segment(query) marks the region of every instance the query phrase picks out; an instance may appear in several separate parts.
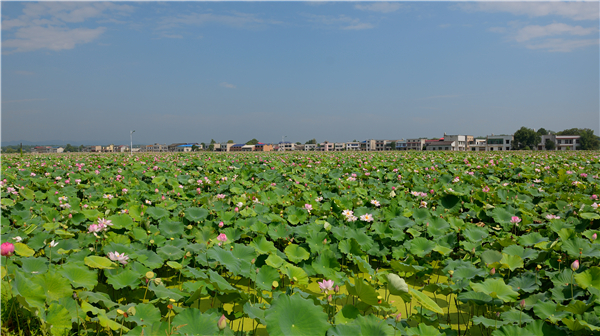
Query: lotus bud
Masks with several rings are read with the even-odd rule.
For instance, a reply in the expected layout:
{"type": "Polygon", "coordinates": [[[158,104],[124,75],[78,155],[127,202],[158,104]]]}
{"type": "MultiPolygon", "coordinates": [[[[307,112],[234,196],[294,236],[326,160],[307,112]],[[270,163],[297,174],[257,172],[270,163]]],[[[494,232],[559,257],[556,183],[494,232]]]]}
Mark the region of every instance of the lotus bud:
{"type": "Polygon", "coordinates": [[[255,264],[256,260],[254,257],[251,261],[252,264],[255,264]]]}
{"type": "Polygon", "coordinates": [[[395,317],[395,322],[397,322],[401,321],[401,313],[398,313],[395,317]]]}
{"type": "Polygon", "coordinates": [[[330,294],[327,298],[327,300],[330,304],[333,300],[332,299],[332,295],[330,294]]]}
{"type": "Polygon", "coordinates": [[[334,287],[334,291],[335,293],[339,293],[340,292],[340,288],[339,285],[337,285],[334,287]]]}
{"type": "Polygon", "coordinates": [[[592,240],[595,241],[597,238],[597,233],[594,233],[592,236],[592,240]]]}
{"type": "Polygon", "coordinates": [[[580,261],[576,260],[572,263],[571,268],[574,271],[578,270],[580,265],[579,266],[579,262],[580,261]]]}
{"type": "Polygon", "coordinates": [[[9,242],[5,242],[0,245],[0,254],[3,256],[10,256],[14,253],[15,249],[15,245],[9,242]]]}
{"type": "Polygon", "coordinates": [[[327,239],[324,239],[323,241],[323,245],[326,245],[327,243],[327,239]]]}
{"type": "Polygon", "coordinates": [[[522,309],[525,308],[526,305],[525,300],[521,300],[520,302],[520,306],[522,309]]]}
{"type": "Polygon", "coordinates": [[[218,321],[217,325],[220,331],[226,328],[227,324],[227,320],[225,316],[226,315],[222,315],[218,321]]]}
{"type": "Polygon", "coordinates": [[[219,228],[222,228],[224,225],[225,224],[221,221],[218,225],[219,228]]]}
{"type": "Polygon", "coordinates": [[[496,272],[495,268],[492,268],[490,272],[490,275],[494,275],[496,272]]]}

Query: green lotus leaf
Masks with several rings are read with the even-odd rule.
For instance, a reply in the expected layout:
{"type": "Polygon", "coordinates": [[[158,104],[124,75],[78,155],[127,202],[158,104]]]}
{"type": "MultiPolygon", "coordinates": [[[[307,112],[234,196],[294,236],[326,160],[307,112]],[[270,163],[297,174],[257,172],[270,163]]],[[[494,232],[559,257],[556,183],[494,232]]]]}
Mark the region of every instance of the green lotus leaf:
{"type": "Polygon", "coordinates": [[[406,329],[407,335],[410,336],[440,336],[444,335],[437,328],[423,324],[420,324],[416,327],[414,327],[406,329]]]}
{"type": "Polygon", "coordinates": [[[591,220],[595,220],[600,219],[600,215],[596,213],[590,213],[582,212],[584,213],[579,213],[579,216],[584,219],[591,220]]]}
{"type": "Polygon", "coordinates": [[[358,335],[362,335],[361,330],[359,325],[354,323],[352,324],[340,324],[336,322],[336,325],[331,328],[327,330],[327,336],[337,336],[358,335]]]}
{"type": "Polygon", "coordinates": [[[474,325],[480,325],[480,324],[487,328],[493,328],[495,329],[504,325],[506,322],[502,320],[496,320],[487,318],[483,316],[477,316],[472,319],[474,325]]]}
{"type": "Polygon", "coordinates": [[[436,217],[435,218],[431,218],[427,223],[428,223],[427,230],[428,234],[434,237],[438,237],[443,235],[447,232],[450,227],[450,225],[443,219],[436,217]]]}
{"type": "Polygon", "coordinates": [[[133,257],[137,257],[135,256],[144,257],[144,259],[142,260],[138,259],[142,264],[150,268],[151,269],[156,269],[161,267],[164,263],[164,259],[162,258],[157,254],[153,251],[149,250],[141,250],[135,252],[135,255],[130,256],[133,257]]]}
{"type": "Polygon", "coordinates": [[[574,279],[575,279],[578,285],[584,289],[587,289],[588,287],[592,287],[600,290],[600,267],[594,266],[585,271],[574,275],[574,279]]]}
{"type": "Polygon", "coordinates": [[[110,219],[113,225],[112,228],[115,229],[131,229],[133,224],[133,220],[132,219],[129,215],[125,214],[118,214],[120,215],[115,215],[108,217],[109,221],[110,219]]]}
{"type": "Polygon", "coordinates": [[[466,303],[468,302],[472,302],[479,305],[489,304],[493,304],[502,305],[502,300],[495,299],[485,293],[472,291],[466,291],[468,292],[463,292],[458,295],[458,299],[462,302],[466,303]],[[501,301],[497,303],[496,301],[501,301]]]}
{"type": "Polygon", "coordinates": [[[59,336],[68,335],[70,330],[72,326],[71,317],[68,310],[64,307],[56,303],[51,303],[47,311],[45,321],[49,327],[50,331],[53,336],[59,336]]]}
{"type": "Polygon", "coordinates": [[[306,260],[310,257],[310,253],[308,252],[303,248],[296,244],[291,244],[286,247],[284,251],[286,255],[291,262],[298,263],[304,260],[306,260]]]}
{"type": "Polygon", "coordinates": [[[516,214],[508,211],[503,208],[497,207],[492,210],[492,217],[497,223],[502,224],[511,224],[510,222],[513,216],[516,216],[516,214]]]}
{"type": "Polygon", "coordinates": [[[73,292],[72,288],[69,283],[70,282],[58,273],[54,272],[48,272],[42,275],[38,275],[31,278],[32,282],[42,287],[46,297],[46,302],[50,303],[53,301],[57,301],[63,298],[71,296],[73,292]]]}
{"type": "Polygon", "coordinates": [[[349,294],[358,296],[359,299],[367,305],[375,305],[379,304],[380,297],[379,293],[375,289],[375,288],[370,285],[366,283],[361,279],[356,279],[356,282],[353,286],[349,281],[346,283],[349,294]]]}
{"type": "Polygon", "coordinates": [[[266,260],[265,261],[266,264],[274,268],[279,269],[282,265],[284,263],[284,259],[283,259],[276,254],[270,254],[266,260]]]}
{"type": "Polygon", "coordinates": [[[361,335],[373,335],[392,336],[394,333],[394,328],[389,325],[377,317],[373,313],[365,316],[359,315],[352,324],[359,326],[361,335]]]}
{"type": "Polygon", "coordinates": [[[263,265],[260,269],[257,275],[256,280],[256,286],[261,289],[269,292],[272,288],[272,283],[275,281],[279,281],[280,275],[277,269],[267,265],[263,265]]]}
{"type": "Polygon", "coordinates": [[[502,320],[508,323],[513,324],[519,323],[520,324],[527,324],[533,322],[534,320],[524,311],[519,310],[512,308],[512,309],[502,313],[500,317],[502,320]]]}
{"type": "Polygon", "coordinates": [[[94,268],[105,269],[113,269],[116,264],[109,259],[105,257],[93,256],[86,256],[84,260],[85,264],[90,267],[94,268]]]}
{"type": "Polygon", "coordinates": [[[42,274],[46,272],[48,268],[49,261],[45,258],[33,258],[21,258],[22,267],[21,265],[21,270],[27,273],[42,274]]]}
{"type": "Polygon", "coordinates": [[[167,266],[168,266],[174,269],[182,269],[183,266],[179,263],[174,261],[168,261],[166,262],[167,266]]]}
{"type": "Polygon", "coordinates": [[[160,310],[151,304],[139,304],[135,306],[135,314],[129,314],[125,321],[134,322],[139,326],[150,326],[157,322],[160,322],[161,318],[160,310]]]}
{"type": "Polygon", "coordinates": [[[137,288],[140,284],[140,280],[141,276],[137,273],[131,270],[116,270],[112,272],[106,272],[107,282],[108,284],[112,285],[114,289],[121,289],[127,287],[133,289],[137,288]]]}
{"type": "Polygon", "coordinates": [[[289,264],[285,264],[281,269],[282,273],[286,275],[290,281],[294,281],[294,285],[299,285],[304,286],[309,284],[309,279],[308,275],[305,270],[299,267],[289,264]]]}
{"type": "Polygon", "coordinates": [[[255,238],[253,242],[250,243],[250,247],[251,246],[255,249],[258,254],[270,254],[270,253],[275,251],[276,249],[273,242],[267,240],[264,236],[260,236],[260,237],[255,238]]]}
{"type": "Polygon", "coordinates": [[[20,256],[27,257],[31,257],[35,254],[35,250],[34,250],[28,246],[22,243],[15,243],[14,245],[15,253],[20,256]]]}
{"type": "Polygon", "coordinates": [[[470,227],[463,231],[463,236],[472,242],[479,242],[488,237],[488,230],[478,227],[470,227]]]}
{"type": "Polygon", "coordinates": [[[164,220],[166,221],[161,221],[158,226],[161,234],[167,238],[179,238],[184,232],[184,224],[181,222],[174,221],[170,221],[164,220]]]}
{"type": "Polygon", "coordinates": [[[395,228],[403,230],[407,228],[409,228],[416,224],[415,223],[415,222],[406,217],[400,216],[401,217],[396,217],[391,220],[390,220],[389,224],[390,228],[395,228]]]}
{"type": "Polygon", "coordinates": [[[214,246],[207,251],[208,257],[217,261],[224,266],[235,275],[239,274],[241,270],[241,261],[233,255],[232,251],[226,250],[218,246],[214,246]]]}
{"type": "Polygon", "coordinates": [[[193,208],[189,208],[185,210],[185,216],[188,220],[192,221],[197,222],[201,221],[207,218],[209,213],[207,209],[194,207],[193,208]]]}
{"type": "Polygon", "coordinates": [[[216,288],[222,292],[228,293],[230,292],[234,292],[237,290],[228,283],[222,276],[215,272],[211,270],[207,270],[208,275],[211,282],[216,288]]]}
{"type": "Polygon", "coordinates": [[[59,271],[60,274],[70,281],[73,288],[77,288],[82,287],[91,290],[96,286],[98,282],[97,277],[98,277],[97,272],[86,267],[83,263],[79,262],[80,263],[68,263],[63,265],[59,271]]]}
{"type": "Polygon", "coordinates": [[[521,236],[518,239],[520,244],[524,246],[530,246],[538,244],[544,242],[549,241],[549,238],[545,237],[543,237],[540,233],[536,232],[534,232],[529,234],[521,236]]]}
{"type": "Polygon", "coordinates": [[[146,211],[146,213],[156,220],[159,220],[163,218],[168,218],[170,214],[169,211],[165,210],[164,208],[154,207],[149,207],[146,211]]]}
{"type": "Polygon", "coordinates": [[[280,295],[272,301],[270,308],[266,310],[265,315],[266,326],[268,334],[273,336],[284,335],[324,335],[331,325],[327,322],[327,314],[323,311],[321,307],[315,306],[312,300],[303,298],[298,295],[280,295]]]}
{"type": "Polygon", "coordinates": [[[360,310],[358,309],[353,305],[344,305],[344,306],[335,316],[335,322],[337,325],[344,324],[348,324],[354,321],[360,314],[360,310]]]}
{"type": "Polygon", "coordinates": [[[477,292],[481,292],[491,296],[491,297],[500,299],[505,302],[509,302],[516,301],[518,297],[518,293],[513,290],[510,286],[506,285],[503,279],[499,278],[495,278],[491,279],[487,279],[482,283],[475,283],[471,282],[470,285],[473,290],[477,292]]]}
{"type": "Polygon", "coordinates": [[[481,258],[484,263],[488,265],[498,262],[502,259],[502,255],[500,252],[492,250],[487,250],[481,253],[481,258]]]}
{"type": "Polygon", "coordinates": [[[417,256],[422,257],[426,255],[432,251],[436,247],[436,243],[432,241],[422,237],[417,237],[411,241],[410,248],[410,252],[417,255],[417,256]]]}
{"type": "Polygon", "coordinates": [[[535,275],[531,273],[525,273],[520,276],[511,278],[508,284],[516,291],[523,291],[529,293],[536,291],[539,287],[535,275]]]}
{"type": "Polygon", "coordinates": [[[185,293],[176,288],[168,288],[163,285],[164,284],[156,285],[152,280],[151,282],[150,280],[148,289],[152,291],[156,296],[157,298],[168,299],[173,299],[177,301],[178,301],[182,298],[183,298],[185,293]]]}
{"type": "Polygon", "coordinates": [[[481,277],[485,275],[486,273],[485,271],[472,265],[467,265],[469,266],[463,266],[459,267],[454,270],[453,278],[458,279],[472,279],[477,276],[481,277]]]}
{"type": "Polygon", "coordinates": [[[571,258],[590,257],[600,257],[600,249],[596,243],[593,247],[588,240],[581,238],[572,238],[563,242],[561,248],[562,250],[568,253],[571,258]]]}
{"type": "Polygon", "coordinates": [[[185,251],[181,249],[171,245],[166,245],[157,249],[157,254],[161,257],[168,260],[175,260],[173,261],[181,260],[185,254],[185,251]]]}
{"type": "Polygon", "coordinates": [[[439,314],[443,314],[443,310],[439,307],[439,305],[425,294],[421,292],[411,288],[408,289],[413,296],[419,303],[422,307],[429,310],[439,314]]]}
{"type": "Polygon", "coordinates": [[[508,268],[512,271],[513,271],[518,268],[522,268],[524,266],[522,258],[518,256],[514,255],[510,255],[503,253],[502,254],[503,256],[500,262],[499,262],[503,268],[508,268]]]}
{"type": "Polygon", "coordinates": [[[386,274],[386,275],[388,283],[388,289],[392,295],[403,295],[409,292],[409,288],[404,279],[403,279],[397,275],[392,273],[391,273],[386,274]]]}
{"type": "Polygon", "coordinates": [[[266,326],[266,322],[264,318],[265,316],[265,310],[264,310],[260,308],[265,306],[262,304],[254,304],[254,305],[249,302],[246,302],[243,307],[243,311],[247,314],[249,318],[253,319],[258,320],[258,322],[266,326]]]}
{"type": "Polygon", "coordinates": [[[551,301],[547,301],[543,302],[538,302],[533,306],[533,310],[537,317],[543,320],[548,319],[553,323],[557,323],[559,321],[563,318],[570,315],[570,313],[565,311],[558,310],[559,306],[555,302],[551,301]]]}
{"type": "Polygon", "coordinates": [[[24,298],[28,305],[32,307],[37,308],[43,311],[45,310],[45,306],[46,296],[44,290],[44,288],[40,285],[23,276],[21,272],[16,272],[15,277],[15,281],[12,282],[13,290],[14,293],[24,298]]]}

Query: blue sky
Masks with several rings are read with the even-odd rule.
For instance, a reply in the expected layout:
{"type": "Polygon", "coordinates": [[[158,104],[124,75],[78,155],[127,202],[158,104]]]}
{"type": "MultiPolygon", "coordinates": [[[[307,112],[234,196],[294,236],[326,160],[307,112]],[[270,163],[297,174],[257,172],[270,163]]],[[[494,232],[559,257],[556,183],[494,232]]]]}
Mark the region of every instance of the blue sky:
{"type": "Polygon", "coordinates": [[[113,2],[2,2],[2,142],[59,140],[88,144],[96,142],[128,143],[131,128],[137,143],[155,143],[227,141],[245,142],[253,138],[266,142],[277,142],[285,135],[287,141],[338,141],[432,137],[448,134],[511,134],[522,126],[559,131],[571,127],[591,128],[600,134],[599,105],[599,2],[387,2],[113,2]]]}

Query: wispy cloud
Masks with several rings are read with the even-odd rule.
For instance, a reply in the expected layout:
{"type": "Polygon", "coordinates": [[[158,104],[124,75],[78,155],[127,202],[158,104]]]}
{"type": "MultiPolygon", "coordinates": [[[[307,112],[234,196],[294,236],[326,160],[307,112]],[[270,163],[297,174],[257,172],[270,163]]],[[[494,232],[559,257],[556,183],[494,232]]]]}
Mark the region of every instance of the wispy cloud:
{"type": "Polygon", "coordinates": [[[525,46],[528,49],[552,52],[570,52],[590,46],[597,45],[599,42],[597,38],[582,39],[577,37],[590,35],[598,33],[598,27],[591,27],[573,26],[563,23],[553,23],[545,26],[537,25],[530,25],[524,26],[518,22],[510,22],[507,27],[495,27],[488,29],[489,31],[504,34],[508,41],[514,41],[525,46]],[[564,36],[561,38],[556,38],[559,36],[564,36]]]}
{"type": "Polygon", "coordinates": [[[324,15],[306,14],[301,14],[310,22],[320,25],[335,27],[344,30],[355,30],[370,29],[374,27],[371,24],[362,22],[358,18],[354,18],[343,15],[336,16],[324,15]]]}
{"type": "Polygon", "coordinates": [[[160,20],[159,29],[169,29],[189,25],[195,25],[218,24],[238,28],[254,29],[259,28],[263,28],[269,25],[281,24],[283,22],[261,18],[254,14],[235,12],[228,14],[202,13],[191,13],[165,17],[160,20]]]}
{"type": "Polygon", "coordinates": [[[7,53],[31,51],[39,49],[48,49],[56,51],[74,48],[76,44],[87,43],[93,41],[107,29],[103,27],[93,29],[81,28],[70,29],[66,28],[52,27],[33,26],[21,28],[14,36],[17,38],[5,40],[2,44],[2,48],[8,48],[7,53]]]}
{"type": "Polygon", "coordinates": [[[363,4],[358,4],[354,6],[357,9],[364,11],[370,11],[384,13],[388,13],[396,11],[404,6],[404,5],[399,3],[379,2],[373,2],[375,3],[363,4]]]}
{"type": "Polygon", "coordinates": [[[131,6],[104,2],[40,2],[38,3],[26,3],[20,16],[16,18],[6,18],[2,20],[2,28],[5,39],[2,44],[4,54],[32,51],[40,49],[47,49],[56,51],[74,48],[77,44],[88,43],[96,39],[107,29],[103,27],[90,28],[77,25],[92,19],[100,19],[109,20],[115,17],[123,17],[129,15],[135,8],[131,6]]]}
{"type": "Polygon", "coordinates": [[[529,49],[536,50],[540,49],[551,52],[569,52],[591,46],[598,45],[599,43],[598,39],[567,40],[561,39],[547,39],[542,42],[536,43],[530,43],[525,46],[529,49]]]}
{"type": "Polygon", "coordinates": [[[544,26],[534,25],[530,25],[522,28],[518,31],[515,37],[515,41],[522,42],[535,38],[559,35],[566,35],[583,36],[591,34],[596,32],[599,30],[595,27],[586,28],[579,26],[572,26],[562,23],[555,23],[544,26]]]}
{"type": "Polygon", "coordinates": [[[22,102],[39,101],[44,101],[48,99],[46,98],[33,98],[31,99],[13,100],[6,101],[2,101],[2,103],[18,103],[22,102]]]}
{"type": "Polygon", "coordinates": [[[576,20],[598,20],[600,16],[599,11],[599,4],[597,1],[583,2],[522,2],[513,2],[507,1],[497,2],[486,1],[482,2],[461,3],[458,6],[464,10],[473,12],[477,11],[492,12],[507,12],[516,15],[526,15],[530,17],[539,17],[551,15],[561,16],[565,18],[576,20]]]}
{"type": "Polygon", "coordinates": [[[236,88],[236,86],[232,84],[225,82],[223,82],[219,84],[221,85],[219,86],[232,89],[236,88]]]}

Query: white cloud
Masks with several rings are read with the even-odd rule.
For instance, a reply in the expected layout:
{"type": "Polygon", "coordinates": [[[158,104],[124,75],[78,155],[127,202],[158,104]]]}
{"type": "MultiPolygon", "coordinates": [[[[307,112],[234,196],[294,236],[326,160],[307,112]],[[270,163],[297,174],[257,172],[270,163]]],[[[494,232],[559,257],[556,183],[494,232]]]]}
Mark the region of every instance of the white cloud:
{"type": "Polygon", "coordinates": [[[23,14],[16,18],[9,18],[2,21],[2,28],[5,39],[2,44],[4,54],[31,51],[41,49],[48,49],[56,51],[73,48],[78,44],[91,42],[100,36],[107,29],[103,27],[90,28],[73,25],[79,24],[94,18],[110,20],[117,16],[126,16],[134,10],[133,6],[102,2],[41,2],[37,3],[24,3],[23,14]]]}
{"type": "Polygon", "coordinates": [[[262,19],[253,14],[241,13],[236,12],[230,15],[226,15],[210,13],[192,13],[175,16],[165,17],[161,19],[159,29],[167,29],[177,27],[183,25],[201,25],[214,23],[237,28],[259,28],[271,24],[280,24],[281,22],[272,20],[262,19]]]}
{"type": "Polygon", "coordinates": [[[355,8],[364,11],[371,11],[383,13],[388,13],[396,11],[402,7],[403,7],[403,5],[399,3],[379,2],[372,2],[374,3],[364,4],[359,4],[355,5],[355,8]]]}
{"type": "Polygon", "coordinates": [[[14,39],[9,39],[2,42],[3,49],[7,47],[6,53],[22,52],[40,49],[48,49],[56,51],[74,48],[76,44],[87,43],[93,41],[105,31],[105,27],[99,27],[94,29],[80,28],[71,29],[55,27],[49,27],[34,26],[21,28],[16,33],[14,39]]]}
{"type": "Polygon", "coordinates": [[[232,84],[225,82],[223,82],[219,84],[221,85],[219,86],[232,89],[236,88],[236,86],[232,84]]]}
{"type": "Polygon", "coordinates": [[[507,12],[516,15],[526,15],[532,17],[538,17],[550,15],[556,15],[575,20],[598,20],[600,16],[599,11],[599,2],[595,1],[585,2],[513,2],[506,1],[498,2],[489,2],[485,2],[463,3],[458,6],[467,11],[502,12],[507,12]]]}
{"type": "Polygon", "coordinates": [[[347,30],[356,30],[369,29],[374,28],[372,24],[360,22],[360,20],[356,18],[352,18],[344,15],[334,16],[323,15],[305,14],[301,14],[306,17],[307,17],[309,22],[315,23],[328,26],[336,26],[340,29],[347,30]]]}
{"type": "Polygon", "coordinates": [[[539,43],[526,45],[527,49],[538,50],[543,50],[551,52],[570,52],[576,49],[584,48],[590,46],[599,45],[599,40],[595,39],[571,40],[555,39],[548,39],[539,43]]]}
{"type": "Polygon", "coordinates": [[[519,42],[523,42],[535,38],[558,35],[571,35],[582,36],[591,34],[598,31],[596,27],[584,28],[580,26],[572,26],[562,23],[554,23],[545,26],[533,25],[527,26],[520,29],[515,36],[515,40],[519,42]]]}

